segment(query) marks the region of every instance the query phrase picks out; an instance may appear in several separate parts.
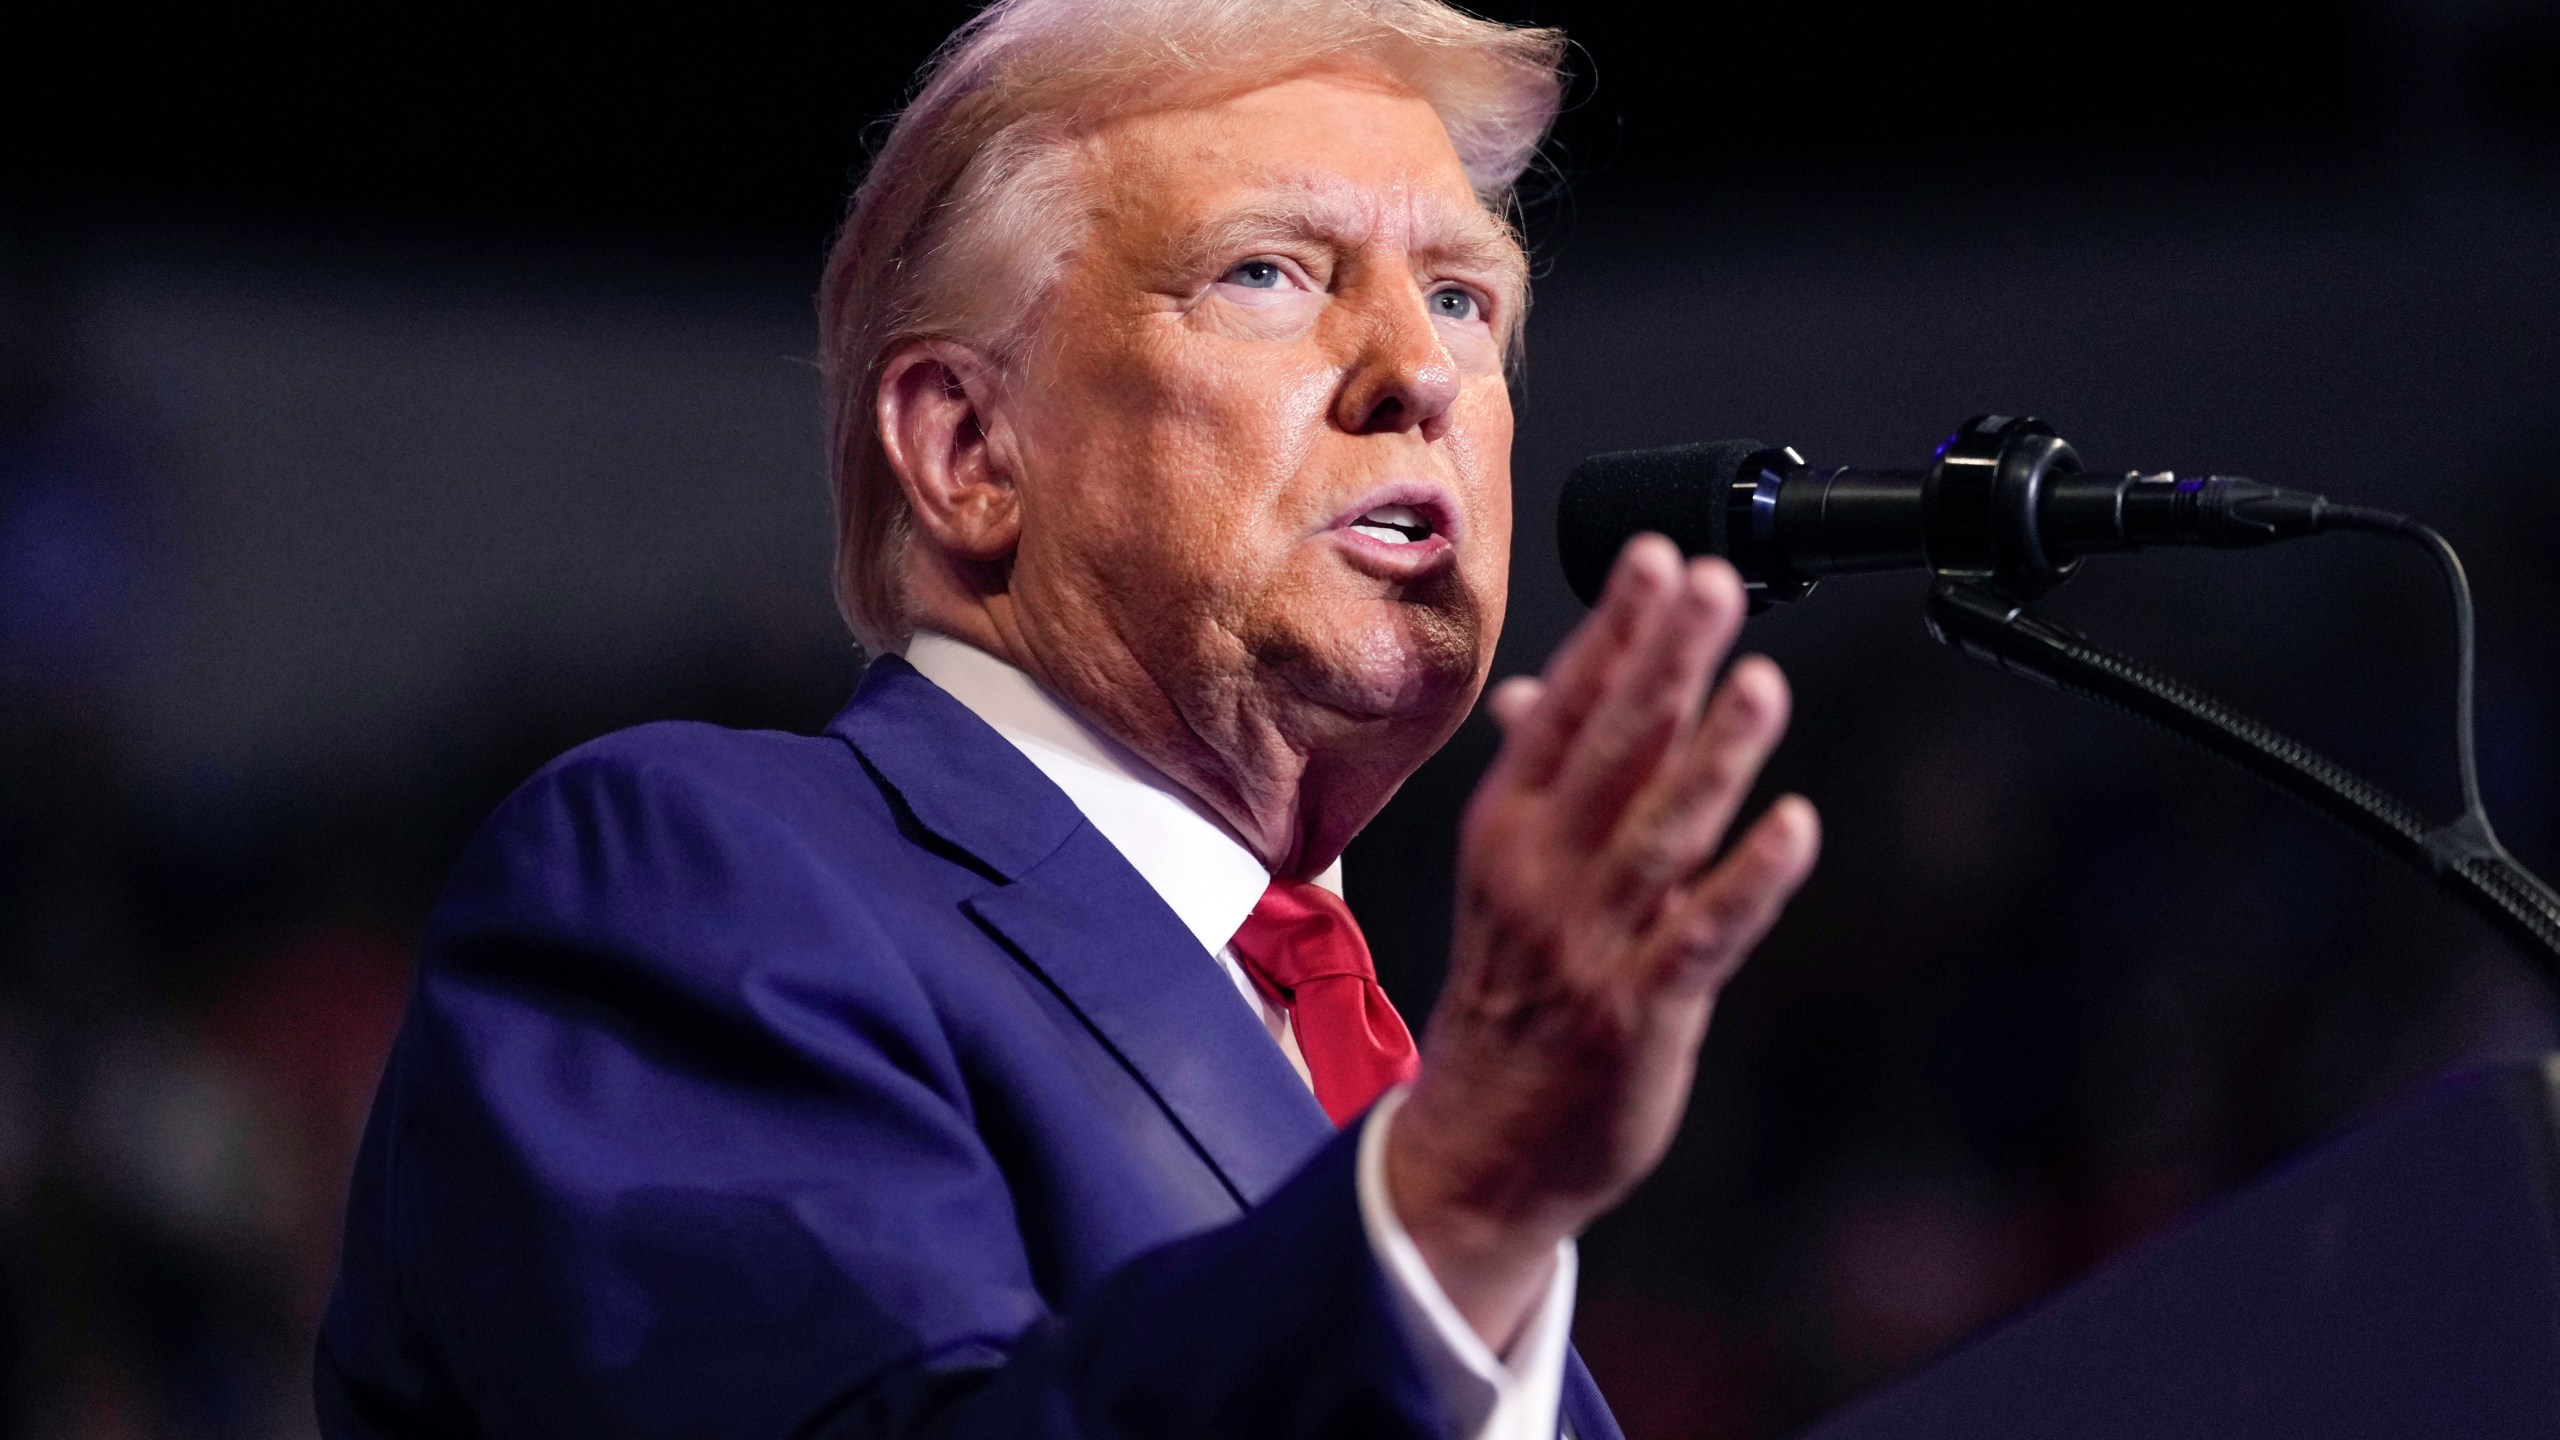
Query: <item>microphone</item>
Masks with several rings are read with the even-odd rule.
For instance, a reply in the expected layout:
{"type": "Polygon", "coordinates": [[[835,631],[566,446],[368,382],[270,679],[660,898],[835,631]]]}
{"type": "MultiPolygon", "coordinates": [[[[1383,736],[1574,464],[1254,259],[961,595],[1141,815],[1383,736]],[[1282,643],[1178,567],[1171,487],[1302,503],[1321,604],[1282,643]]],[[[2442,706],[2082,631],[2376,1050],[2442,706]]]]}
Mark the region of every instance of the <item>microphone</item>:
{"type": "Polygon", "coordinates": [[[1583,603],[1594,604],[1620,549],[1635,533],[1662,532],[1689,555],[1718,554],[1737,566],[1756,611],[1804,596],[1825,575],[1926,568],[1944,578],[1991,586],[2023,603],[2069,578],[2085,555],[2177,544],[2237,549],[2320,532],[2342,511],[2320,496],[2222,475],[2184,480],[2167,471],[2107,477],[2086,473],[2075,450],[2035,417],[1986,415],[1967,420],[1921,469],[1815,468],[1791,447],[1744,439],[1592,456],[1570,473],[1560,498],[1557,537],[1567,580],[1583,603]]]}

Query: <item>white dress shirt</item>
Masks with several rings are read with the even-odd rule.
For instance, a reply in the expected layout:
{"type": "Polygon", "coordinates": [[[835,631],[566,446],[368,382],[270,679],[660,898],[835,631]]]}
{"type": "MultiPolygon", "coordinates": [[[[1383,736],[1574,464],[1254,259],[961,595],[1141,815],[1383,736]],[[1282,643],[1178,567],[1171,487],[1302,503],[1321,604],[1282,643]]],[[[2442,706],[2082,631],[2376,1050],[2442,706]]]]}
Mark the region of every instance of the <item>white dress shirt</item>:
{"type": "MultiPolygon", "coordinates": [[[[1151,886],[1220,966],[1303,1080],[1309,1076],[1286,1010],[1265,1000],[1228,945],[1271,881],[1260,861],[1220,818],[1152,765],[1084,721],[1017,668],[962,642],[931,632],[918,632],[904,656],[923,676],[964,704],[1040,769],[1151,886]]],[[[1371,1109],[1358,1143],[1357,1198],[1366,1234],[1383,1270],[1399,1321],[1456,1432],[1480,1440],[1550,1440],[1557,1435],[1561,1381],[1576,1283],[1576,1249],[1563,1241],[1546,1293],[1506,1355],[1498,1358],[1457,1312],[1394,1212],[1385,1177],[1384,1138],[1404,1092],[1398,1088],[1371,1109]]],[[[1314,882],[1340,893],[1339,861],[1314,882]]]]}

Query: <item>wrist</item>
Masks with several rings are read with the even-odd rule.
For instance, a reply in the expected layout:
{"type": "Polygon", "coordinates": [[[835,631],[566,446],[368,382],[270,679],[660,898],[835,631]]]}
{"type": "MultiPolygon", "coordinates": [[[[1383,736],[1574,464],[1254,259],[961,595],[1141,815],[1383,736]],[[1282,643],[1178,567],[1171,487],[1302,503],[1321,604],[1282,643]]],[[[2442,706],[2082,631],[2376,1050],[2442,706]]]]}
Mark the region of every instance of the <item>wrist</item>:
{"type": "Polygon", "coordinates": [[[1552,1279],[1559,1247],[1578,1228],[1553,1204],[1540,1204],[1520,1182],[1531,1167],[1492,1165],[1466,1160],[1445,1146],[1446,1132],[1432,1123],[1422,1086],[1389,1119],[1383,1155],[1388,1199],[1399,1222],[1451,1304],[1495,1353],[1502,1353],[1527,1320],[1552,1279]]]}

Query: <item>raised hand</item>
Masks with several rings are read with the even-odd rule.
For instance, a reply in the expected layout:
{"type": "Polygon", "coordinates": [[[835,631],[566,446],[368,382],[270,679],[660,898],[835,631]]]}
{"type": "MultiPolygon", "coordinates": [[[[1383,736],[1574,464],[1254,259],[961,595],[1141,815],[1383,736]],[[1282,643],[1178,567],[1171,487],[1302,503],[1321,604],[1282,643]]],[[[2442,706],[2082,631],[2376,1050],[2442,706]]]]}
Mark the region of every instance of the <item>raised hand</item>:
{"type": "Polygon", "coordinates": [[[1556,1243],[1604,1213],[1659,1164],[1684,1112],[1713,1000],[1809,872],[1818,849],[1818,819],[1802,797],[1782,797],[1717,861],[1718,846],[1788,719],[1789,690],[1772,661],[1746,656],[1705,696],[1746,610],[1739,579],[1721,559],[1684,563],[1668,540],[1646,534],[1625,547],[1597,609],[1558,650],[1541,680],[1508,680],[1489,699],[1506,741],[1462,819],[1451,973],[1423,1038],[1423,1070],[1387,1138],[1388,1180],[1398,1214],[1454,1304],[1497,1350],[1516,1332],[1543,1287],[1556,1243]]]}

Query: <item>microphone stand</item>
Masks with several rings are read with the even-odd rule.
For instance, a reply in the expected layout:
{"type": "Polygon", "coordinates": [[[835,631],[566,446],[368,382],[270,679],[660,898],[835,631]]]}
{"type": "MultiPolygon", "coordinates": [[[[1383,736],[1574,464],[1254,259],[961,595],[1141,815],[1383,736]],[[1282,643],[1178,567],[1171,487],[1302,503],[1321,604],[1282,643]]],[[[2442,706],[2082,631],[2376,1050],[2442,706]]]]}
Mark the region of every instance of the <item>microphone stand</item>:
{"type": "Polygon", "coordinates": [[[2287,735],[2157,670],[2095,646],[2067,628],[2036,615],[1975,575],[1939,573],[1924,612],[1932,638],[2003,670],[2149,721],[2239,767],[2377,844],[2524,946],[2555,986],[2560,986],[2560,895],[2509,856],[2497,842],[2476,804],[2451,824],[2433,825],[2417,808],[2287,735]]]}

